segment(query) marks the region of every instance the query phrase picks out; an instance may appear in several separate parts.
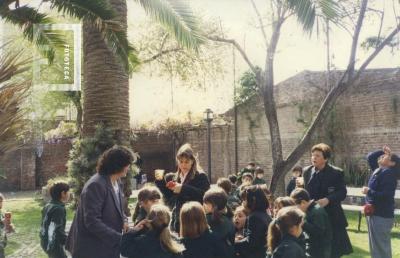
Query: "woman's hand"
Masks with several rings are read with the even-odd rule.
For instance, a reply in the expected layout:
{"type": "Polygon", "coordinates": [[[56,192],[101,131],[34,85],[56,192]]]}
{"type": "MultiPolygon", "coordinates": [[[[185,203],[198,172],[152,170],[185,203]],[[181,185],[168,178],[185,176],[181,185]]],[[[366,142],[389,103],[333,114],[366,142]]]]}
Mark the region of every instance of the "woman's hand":
{"type": "Polygon", "coordinates": [[[173,192],[177,194],[179,194],[180,193],[182,188],[182,184],[178,183],[176,183],[174,187],[172,189],[173,192]]]}
{"type": "Polygon", "coordinates": [[[362,193],[365,194],[367,194],[369,190],[369,188],[364,186],[362,189],[362,193]]]}
{"type": "Polygon", "coordinates": [[[320,200],[316,201],[321,207],[324,207],[328,205],[329,204],[329,200],[328,198],[324,198],[322,199],[318,199],[320,200]]]}
{"type": "Polygon", "coordinates": [[[155,180],[159,181],[164,179],[164,170],[160,169],[156,169],[155,172],[155,180]]]}
{"type": "Polygon", "coordinates": [[[390,154],[391,152],[391,150],[389,146],[385,145],[384,147],[383,145],[383,150],[385,154],[390,154]]]}

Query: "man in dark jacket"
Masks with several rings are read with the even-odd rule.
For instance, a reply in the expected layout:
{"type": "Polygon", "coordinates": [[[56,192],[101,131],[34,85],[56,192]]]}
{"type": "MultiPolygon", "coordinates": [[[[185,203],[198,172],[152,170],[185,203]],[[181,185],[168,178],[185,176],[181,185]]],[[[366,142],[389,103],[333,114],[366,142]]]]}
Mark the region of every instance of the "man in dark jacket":
{"type": "Polygon", "coordinates": [[[91,177],[84,187],[81,194],[79,204],[68,236],[66,248],[71,252],[73,258],[120,258],[120,243],[123,230],[127,230],[127,220],[123,212],[122,201],[122,190],[119,184],[119,179],[125,176],[134,159],[131,151],[123,147],[116,146],[104,152],[100,158],[97,165],[97,173],[91,177]]]}
{"type": "Polygon", "coordinates": [[[309,192],[310,198],[316,201],[320,206],[325,208],[332,226],[332,239],[333,237],[331,256],[333,258],[342,256],[353,252],[350,240],[347,233],[346,228],[348,225],[344,212],[341,206],[341,202],[346,198],[347,192],[344,180],[344,174],[342,170],[329,164],[328,161],[331,156],[331,148],[323,142],[312,147],[311,154],[312,165],[304,169],[304,177],[296,181],[298,185],[304,185],[305,189],[309,192]]]}

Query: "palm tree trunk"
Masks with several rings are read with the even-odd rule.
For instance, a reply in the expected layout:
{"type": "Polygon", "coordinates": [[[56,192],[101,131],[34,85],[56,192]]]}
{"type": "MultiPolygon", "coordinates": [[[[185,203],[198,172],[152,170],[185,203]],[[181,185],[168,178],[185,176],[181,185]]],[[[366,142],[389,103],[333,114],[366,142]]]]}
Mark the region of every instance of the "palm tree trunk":
{"type": "MultiPolygon", "coordinates": [[[[84,44],[83,48],[84,58],[83,70],[84,68],[83,105],[83,137],[88,137],[93,135],[96,125],[103,123],[114,130],[116,134],[116,140],[121,144],[128,144],[129,126],[129,79],[120,62],[108,48],[98,30],[91,24],[91,23],[83,22],[83,40],[84,44]]],[[[125,0],[110,0],[110,3],[117,13],[121,23],[127,28],[127,6],[125,0]]]]}

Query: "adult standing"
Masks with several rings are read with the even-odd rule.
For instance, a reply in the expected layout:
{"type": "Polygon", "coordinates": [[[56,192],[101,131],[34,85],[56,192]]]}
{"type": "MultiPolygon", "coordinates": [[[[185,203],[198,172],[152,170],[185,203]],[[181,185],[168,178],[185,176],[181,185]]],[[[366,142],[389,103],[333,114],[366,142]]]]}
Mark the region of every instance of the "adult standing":
{"type": "Polygon", "coordinates": [[[91,257],[102,258],[120,258],[120,243],[123,231],[128,228],[126,217],[123,212],[123,194],[119,179],[126,176],[130,166],[135,161],[132,152],[125,147],[115,146],[105,151],[98,160],[97,167],[97,173],[90,178],[83,188],[78,206],[67,240],[66,248],[71,252],[73,258],[87,258],[91,257]]]}
{"type": "Polygon", "coordinates": [[[371,256],[373,258],[392,258],[391,241],[390,235],[394,222],[394,216],[395,202],[394,197],[397,184],[397,173],[399,173],[400,159],[397,155],[391,153],[390,147],[385,146],[382,150],[376,151],[369,154],[367,158],[371,169],[373,172],[368,183],[368,187],[363,187],[362,193],[366,194],[366,199],[367,205],[373,205],[373,211],[371,210],[371,214],[366,214],[368,228],[369,244],[371,256]]]}
{"type": "Polygon", "coordinates": [[[341,169],[328,164],[328,162],[332,152],[330,147],[327,144],[322,143],[314,145],[311,150],[311,159],[312,165],[304,169],[303,178],[298,178],[297,183],[299,185],[304,185],[305,189],[309,192],[310,198],[316,201],[320,206],[325,208],[332,226],[332,244],[331,257],[334,258],[349,254],[353,252],[350,240],[348,236],[346,228],[348,223],[341,205],[341,201],[345,200],[347,193],[346,186],[344,180],[344,174],[341,169]]]}
{"type": "Polygon", "coordinates": [[[179,148],[176,156],[177,168],[178,168],[173,180],[167,183],[164,178],[163,173],[159,170],[156,171],[155,178],[156,179],[155,183],[167,200],[174,198],[175,202],[172,212],[172,216],[171,227],[174,232],[179,232],[179,216],[181,208],[185,202],[196,201],[202,204],[204,193],[211,187],[207,176],[201,168],[190,144],[186,143],[179,148]]]}

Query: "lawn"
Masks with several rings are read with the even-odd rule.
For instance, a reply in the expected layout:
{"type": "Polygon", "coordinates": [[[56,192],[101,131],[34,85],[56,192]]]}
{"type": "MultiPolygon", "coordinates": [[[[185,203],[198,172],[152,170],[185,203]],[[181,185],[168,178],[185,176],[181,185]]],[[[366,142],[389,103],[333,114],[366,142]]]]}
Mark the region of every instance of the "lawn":
{"type": "MultiPolygon", "coordinates": [[[[16,228],[17,232],[9,237],[9,242],[6,251],[6,256],[10,255],[12,256],[18,253],[15,257],[43,258],[47,256],[40,250],[38,233],[40,227],[41,213],[43,203],[39,200],[25,198],[25,199],[5,201],[3,211],[7,210],[12,212],[13,216],[13,222],[16,228]],[[21,249],[24,253],[29,253],[29,256],[24,256],[21,253],[21,249]]],[[[367,229],[364,217],[361,226],[361,231],[357,232],[358,215],[354,212],[346,212],[349,223],[348,231],[355,252],[351,255],[345,257],[348,258],[366,258],[371,256],[369,254],[367,229]]],[[[400,224],[393,228],[392,239],[393,257],[400,257],[400,224]]],[[[73,216],[72,210],[68,208],[67,220],[72,220],[73,216]]],[[[400,218],[396,218],[398,222],[400,222],[400,218]]]]}

